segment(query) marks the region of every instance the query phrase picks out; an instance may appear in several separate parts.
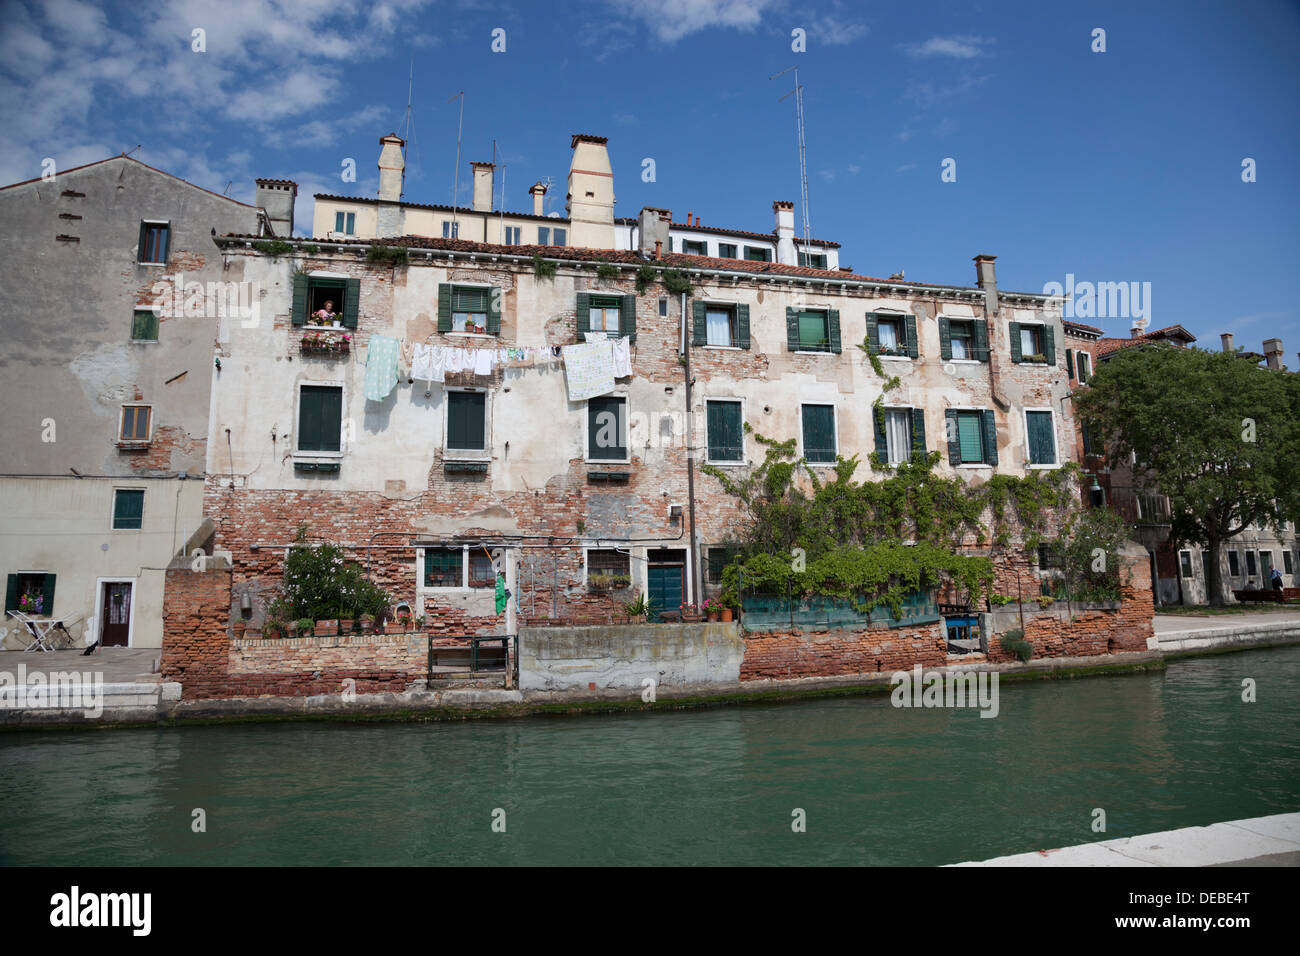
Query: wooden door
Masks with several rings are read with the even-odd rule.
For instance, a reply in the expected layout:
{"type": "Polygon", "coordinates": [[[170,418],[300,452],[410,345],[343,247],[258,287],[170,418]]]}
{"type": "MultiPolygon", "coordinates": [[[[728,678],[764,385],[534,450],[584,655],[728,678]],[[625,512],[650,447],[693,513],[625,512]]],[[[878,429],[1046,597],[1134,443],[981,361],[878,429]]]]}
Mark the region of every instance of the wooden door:
{"type": "Polygon", "coordinates": [[[128,645],[133,586],[130,582],[104,583],[102,617],[103,621],[100,639],[102,646],[117,646],[124,647],[128,645]]]}

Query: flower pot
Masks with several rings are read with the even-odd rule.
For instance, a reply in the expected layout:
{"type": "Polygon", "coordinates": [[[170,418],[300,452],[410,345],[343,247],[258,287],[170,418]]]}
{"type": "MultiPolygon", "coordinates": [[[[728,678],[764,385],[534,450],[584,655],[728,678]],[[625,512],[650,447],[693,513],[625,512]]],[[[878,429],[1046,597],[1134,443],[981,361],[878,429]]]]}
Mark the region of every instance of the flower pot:
{"type": "Polygon", "coordinates": [[[731,622],[733,619],[733,610],[729,607],[724,607],[720,613],[722,622],[731,622]]]}
{"type": "Polygon", "coordinates": [[[332,619],[330,620],[317,620],[315,623],[314,634],[317,636],[333,636],[338,634],[338,619],[332,619]]]}
{"type": "Polygon", "coordinates": [[[708,613],[707,618],[708,622],[712,623],[719,622],[720,612],[712,611],[708,613]]]}
{"type": "Polygon", "coordinates": [[[353,619],[340,619],[341,631],[342,634],[349,634],[353,632],[353,619]]]}

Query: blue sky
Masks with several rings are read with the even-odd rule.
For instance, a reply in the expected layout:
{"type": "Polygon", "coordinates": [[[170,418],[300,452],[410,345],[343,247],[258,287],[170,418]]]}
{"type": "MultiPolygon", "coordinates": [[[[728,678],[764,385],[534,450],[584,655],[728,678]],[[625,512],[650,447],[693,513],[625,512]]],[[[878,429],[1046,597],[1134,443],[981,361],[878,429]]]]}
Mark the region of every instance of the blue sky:
{"type": "MultiPolygon", "coordinates": [[[[573,131],[609,136],[620,217],[652,204],[720,226],[771,230],[771,200],[800,198],[793,102],[777,102],[790,83],[767,76],[795,64],[805,87],[812,233],[842,243],[842,262],[865,274],[973,285],[973,254],[996,253],[1001,287],[1035,292],[1051,281],[1151,282],[1151,329],[1180,322],[1211,348],[1225,330],[1248,348],[1280,335],[1293,368],[1300,366],[1300,310],[1289,290],[1300,260],[1300,4],[1285,1],[854,4],[832,0],[577,0],[567,3],[297,0],[107,4],[52,0],[0,4],[0,181],[38,177],[45,156],[64,168],[134,148],[140,159],[217,191],[250,201],[256,176],[293,178],[302,185],[297,226],[309,228],[312,192],[375,194],[379,135],[403,128],[410,58],[415,62],[414,132],[408,150],[407,199],[449,202],[455,161],[456,91],[466,90],[460,191],[468,198],[468,161],[490,158],[494,137],[504,158],[507,208],[529,210],[528,185],[549,175],[555,184],[547,210],[561,209],[573,131]],[[339,179],[346,158],[356,160],[358,182],[339,179]],[[1242,182],[1242,160],[1255,159],[1257,182],[1242,182]],[[1094,28],[1106,30],[1106,53],[1092,52],[1094,28]],[[790,49],[795,28],[806,31],[806,52],[790,49]],[[956,162],[956,182],[941,182],[942,162],[956,162]],[[205,30],[206,53],[191,50],[195,28],[205,30]],[[656,182],[641,181],[646,157],[655,160],[656,182]],[[505,30],[506,51],[490,49],[496,28],[505,30]]],[[[1084,320],[1124,336],[1129,319],[1084,320]]]]}

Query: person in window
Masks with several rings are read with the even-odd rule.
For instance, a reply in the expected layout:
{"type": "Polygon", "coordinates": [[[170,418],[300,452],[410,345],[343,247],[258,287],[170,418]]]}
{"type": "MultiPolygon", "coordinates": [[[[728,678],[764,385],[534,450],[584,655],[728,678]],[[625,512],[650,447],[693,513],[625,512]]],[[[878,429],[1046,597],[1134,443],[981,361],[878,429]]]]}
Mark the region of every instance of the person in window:
{"type": "Polygon", "coordinates": [[[319,324],[326,325],[331,324],[337,316],[333,309],[333,304],[332,300],[326,300],[323,307],[315,312],[313,316],[319,324]]]}

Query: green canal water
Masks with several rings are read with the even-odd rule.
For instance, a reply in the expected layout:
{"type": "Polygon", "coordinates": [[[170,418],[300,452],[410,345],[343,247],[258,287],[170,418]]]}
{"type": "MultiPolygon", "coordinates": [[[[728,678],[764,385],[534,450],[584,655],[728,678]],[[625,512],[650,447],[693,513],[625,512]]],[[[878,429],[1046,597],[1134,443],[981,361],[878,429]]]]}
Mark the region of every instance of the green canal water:
{"type": "Polygon", "coordinates": [[[0,863],[81,865],[458,864],[941,864],[1300,809],[1300,647],[1221,655],[1175,663],[1159,674],[1002,685],[1000,716],[980,719],[976,710],[894,709],[885,697],[847,698],[681,712],[392,725],[325,723],[0,735],[0,863]],[[1257,681],[1257,703],[1241,702],[1243,677],[1257,681]],[[1106,810],[1107,832],[1091,832],[1092,810],[1106,810]],[[206,833],[191,832],[193,809],[206,811],[206,833]],[[790,829],[794,808],[806,811],[806,833],[790,829]],[[506,833],[491,828],[495,809],[505,810],[506,833]]]}

